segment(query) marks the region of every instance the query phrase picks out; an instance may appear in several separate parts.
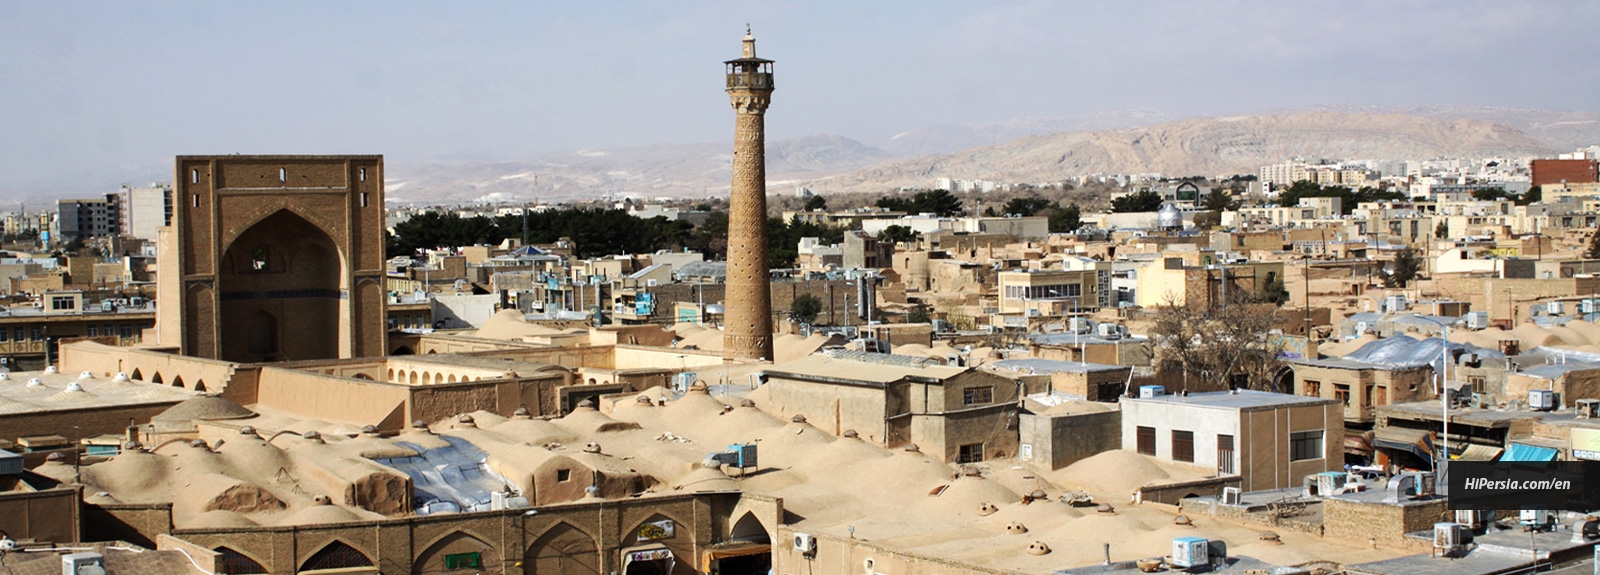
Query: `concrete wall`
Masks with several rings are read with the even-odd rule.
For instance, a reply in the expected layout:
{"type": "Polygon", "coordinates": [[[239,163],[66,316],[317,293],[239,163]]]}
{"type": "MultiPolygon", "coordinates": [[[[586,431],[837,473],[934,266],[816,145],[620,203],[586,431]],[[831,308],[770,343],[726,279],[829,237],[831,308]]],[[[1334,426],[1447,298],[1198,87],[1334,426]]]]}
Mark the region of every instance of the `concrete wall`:
{"type": "MultiPolygon", "coordinates": [[[[794,550],[792,545],[780,544],[792,541],[794,534],[805,531],[786,526],[779,528],[779,544],[773,546],[773,574],[849,574],[864,573],[865,560],[872,559],[875,565],[872,572],[902,575],[1012,575],[1018,572],[996,569],[882,547],[865,540],[810,532],[817,540],[817,553],[808,556],[794,550]]],[[[1015,543],[1017,553],[1024,553],[1029,539],[1022,539],[1015,543]]]]}
{"type": "Polygon", "coordinates": [[[883,388],[813,382],[786,378],[779,375],[772,375],[767,383],[770,405],[767,409],[786,419],[794,415],[804,415],[811,425],[836,436],[848,429],[856,430],[862,439],[880,444],[886,443],[887,390],[883,388]]]}
{"type": "MultiPolygon", "coordinates": [[[[1236,437],[1239,471],[1244,481],[1242,488],[1247,491],[1300,487],[1305,476],[1317,473],[1342,469],[1344,432],[1343,423],[1337,403],[1318,406],[1304,406],[1291,408],[1245,412],[1241,414],[1240,429],[1242,434],[1236,437]],[[1290,442],[1292,432],[1323,430],[1323,458],[1290,462],[1290,442]]],[[[1213,455],[1216,451],[1215,437],[1207,445],[1213,455]]],[[[1196,442],[1197,457],[1200,449],[1200,439],[1197,433],[1196,442]]]]}
{"type": "Polygon", "coordinates": [[[1027,414],[1020,415],[1020,443],[1031,448],[1032,460],[1052,470],[1063,468],[1077,461],[1108,450],[1119,449],[1121,445],[1121,413],[1117,411],[1061,416],[1047,416],[1027,414]]]}

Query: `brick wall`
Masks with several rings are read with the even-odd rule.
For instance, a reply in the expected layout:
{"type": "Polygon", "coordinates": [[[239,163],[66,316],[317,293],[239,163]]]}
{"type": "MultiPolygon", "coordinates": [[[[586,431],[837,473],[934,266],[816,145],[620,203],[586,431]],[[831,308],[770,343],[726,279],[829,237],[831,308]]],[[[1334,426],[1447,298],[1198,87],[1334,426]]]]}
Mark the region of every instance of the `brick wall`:
{"type": "Polygon", "coordinates": [[[1444,498],[1395,504],[1353,501],[1335,498],[1324,500],[1324,529],[1327,537],[1363,545],[1370,541],[1384,547],[1410,550],[1418,546],[1426,547],[1430,545],[1429,541],[1415,541],[1405,538],[1406,532],[1431,531],[1433,524],[1443,520],[1449,513],[1444,498]]]}

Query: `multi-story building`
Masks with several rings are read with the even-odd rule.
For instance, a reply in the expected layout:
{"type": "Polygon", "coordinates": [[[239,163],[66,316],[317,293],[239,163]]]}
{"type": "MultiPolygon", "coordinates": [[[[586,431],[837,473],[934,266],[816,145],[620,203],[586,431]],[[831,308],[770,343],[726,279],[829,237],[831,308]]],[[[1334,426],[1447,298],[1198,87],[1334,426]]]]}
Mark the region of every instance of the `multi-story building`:
{"type": "Polygon", "coordinates": [[[159,182],[141,188],[125,183],[119,193],[122,197],[120,214],[121,234],[155,241],[159,228],[171,225],[173,213],[172,186],[169,182],[159,182]]]}
{"type": "Polygon", "coordinates": [[[122,200],[120,194],[108,194],[102,199],[70,199],[58,200],[58,219],[62,238],[66,240],[119,235],[122,231],[121,214],[122,200]]]}
{"type": "Polygon", "coordinates": [[[1079,270],[1027,270],[1005,271],[998,273],[1000,313],[1024,313],[1028,310],[1037,310],[1042,315],[1058,315],[1063,308],[1069,309],[1090,310],[1100,307],[1100,272],[1095,269],[1079,270]]]}

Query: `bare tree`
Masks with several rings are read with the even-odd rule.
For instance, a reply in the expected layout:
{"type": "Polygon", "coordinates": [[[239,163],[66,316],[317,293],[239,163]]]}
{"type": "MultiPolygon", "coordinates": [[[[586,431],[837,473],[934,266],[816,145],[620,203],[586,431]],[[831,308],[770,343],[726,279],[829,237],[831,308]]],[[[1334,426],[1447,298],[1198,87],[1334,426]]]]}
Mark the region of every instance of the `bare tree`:
{"type": "Polygon", "coordinates": [[[1190,387],[1200,390],[1218,390],[1237,388],[1276,391],[1274,374],[1284,365],[1279,357],[1284,347],[1283,335],[1278,327],[1277,306],[1242,295],[1233,301],[1209,309],[1198,303],[1180,304],[1171,298],[1156,308],[1151,333],[1156,341],[1156,363],[1163,372],[1183,374],[1190,387]]]}

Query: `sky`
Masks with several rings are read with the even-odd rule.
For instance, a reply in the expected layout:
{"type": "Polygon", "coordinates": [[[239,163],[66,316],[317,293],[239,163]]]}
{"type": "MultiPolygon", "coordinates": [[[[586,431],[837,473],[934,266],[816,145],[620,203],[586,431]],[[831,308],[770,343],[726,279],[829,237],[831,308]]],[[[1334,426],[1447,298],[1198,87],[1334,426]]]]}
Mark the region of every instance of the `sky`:
{"type": "Polygon", "coordinates": [[[746,23],[752,25],[760,56],[776,60],[776,91],[768,118],[769,139],[833,133],[873,144],[904,130],[938,124],[983,124],[1027,117],[1070,117],[1141,108],[1176,118],[1280,111],[1327,105],[1485,106],[1592,111],[1600,100],[1599,2],[1577,0],[1517,1],[1147,1],[1129,2],[884,0],[880,1],[473,2],[338,1],[232,2],[43,2],[0,0],[0,199],[111,192],[122,183],[169,179],[173,155],[263,153],[381,153],[394,162],[516,159],[547,152],[663,143],[731,141],[733,118],[723,86],[721,61],[737,57],[746,23]]]}

